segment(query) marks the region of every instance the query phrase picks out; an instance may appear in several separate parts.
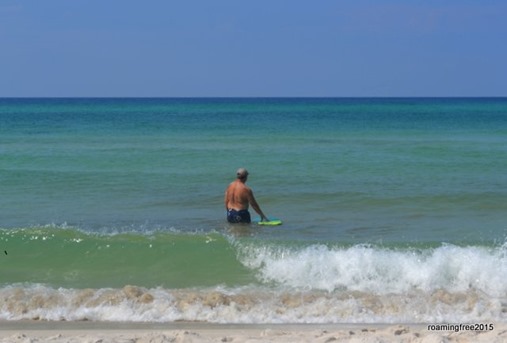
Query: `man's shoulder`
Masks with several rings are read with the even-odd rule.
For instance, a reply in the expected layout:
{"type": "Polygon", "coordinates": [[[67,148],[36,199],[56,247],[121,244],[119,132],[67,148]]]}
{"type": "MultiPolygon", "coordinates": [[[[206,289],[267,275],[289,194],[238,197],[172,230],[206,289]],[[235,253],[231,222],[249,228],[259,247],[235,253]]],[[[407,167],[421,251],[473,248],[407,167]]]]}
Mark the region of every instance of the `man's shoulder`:
{"type": "Polygon", "coordinates": [[[245,185],[244,186],[244,191],[249,193],[249,194],[253,193],[251,188],[245,185]]]}
{"type": "Polygon", "coordinates": [[[243,193],[251,193],[252,191],[245,183],[241,182],[237,182],[236,185],[238,190],[243,193]]]}
{"type": "Polygon", "coordinates": [[[250,188],[243,183],[242,182],[234,181],[229,184],[228,189],[235,188],[241,190],[250,191],[250,188]]]}

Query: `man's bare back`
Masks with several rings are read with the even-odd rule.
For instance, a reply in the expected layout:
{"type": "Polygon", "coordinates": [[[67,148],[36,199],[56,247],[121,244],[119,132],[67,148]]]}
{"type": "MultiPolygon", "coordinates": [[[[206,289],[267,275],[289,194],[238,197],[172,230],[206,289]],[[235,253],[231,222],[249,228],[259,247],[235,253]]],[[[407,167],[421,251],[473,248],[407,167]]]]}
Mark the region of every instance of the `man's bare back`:
{"type": "Polygon", "coordinates": [[[226,205],[225,203],[227,209],[244,210],[248,210],[252,192],[250,188],[240,181],[237,180],[232,182],[229,186],[226,191],[226,205]]]}

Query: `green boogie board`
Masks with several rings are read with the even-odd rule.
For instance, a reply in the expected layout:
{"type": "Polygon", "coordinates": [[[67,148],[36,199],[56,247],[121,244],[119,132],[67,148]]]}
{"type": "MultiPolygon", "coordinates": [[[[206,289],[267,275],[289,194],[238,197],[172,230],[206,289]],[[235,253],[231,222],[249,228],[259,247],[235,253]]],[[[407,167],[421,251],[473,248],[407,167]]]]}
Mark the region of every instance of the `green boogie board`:
{"type": "Polygon", "coordinates": [[[278,219],[272,218],[274,219],[272,219],[268,221],[260,221],[260,219],[259,218],[257,222],[259,224],[257,225],[273,226],[282,225],[282,221],[278,219]]]}

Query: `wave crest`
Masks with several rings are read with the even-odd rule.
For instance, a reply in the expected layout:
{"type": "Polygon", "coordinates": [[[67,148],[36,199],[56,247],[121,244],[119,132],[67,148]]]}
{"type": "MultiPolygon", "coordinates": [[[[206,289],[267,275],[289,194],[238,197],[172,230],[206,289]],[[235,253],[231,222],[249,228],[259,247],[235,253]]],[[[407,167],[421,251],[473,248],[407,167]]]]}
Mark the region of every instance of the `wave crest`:
{"type": "Polygon", "coordinates": [[[257,277],[263,281],[303,289],[313,289],[330,291],[341,290],[367,292],[377,294],[400,293],[416,290],[429,292],[441,289],[453,292],[462,292],[473,289],[495,296],[507,296],[507,245],[492,248],[474,246],[462,247],[447,244],[436,248],[424,249],[389,249],[367,245],[358,245],[346,248],[318,245],[296,248],[273,246],[258,246],[247,244],[239,248],[239,259],[247,267],[257,269],[257,277]]]}

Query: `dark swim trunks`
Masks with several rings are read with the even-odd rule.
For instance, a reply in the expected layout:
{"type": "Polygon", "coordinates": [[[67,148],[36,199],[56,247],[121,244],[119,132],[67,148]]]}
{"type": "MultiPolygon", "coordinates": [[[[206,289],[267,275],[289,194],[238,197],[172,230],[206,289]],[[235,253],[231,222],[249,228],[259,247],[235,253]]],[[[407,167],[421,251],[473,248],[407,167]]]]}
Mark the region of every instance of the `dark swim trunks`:
{"type": "Polygon", "coordinates": [[[228,209],[227,212],[227,221],[230,223],[250,223],[251,219],[250,214],[248,210],[242,210],[238,211],[233,209],[228,209]]]}

